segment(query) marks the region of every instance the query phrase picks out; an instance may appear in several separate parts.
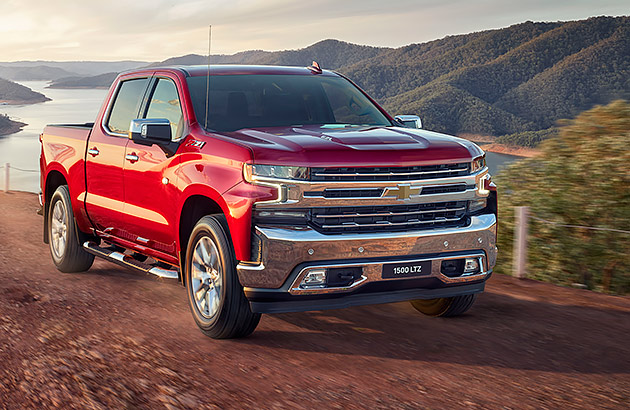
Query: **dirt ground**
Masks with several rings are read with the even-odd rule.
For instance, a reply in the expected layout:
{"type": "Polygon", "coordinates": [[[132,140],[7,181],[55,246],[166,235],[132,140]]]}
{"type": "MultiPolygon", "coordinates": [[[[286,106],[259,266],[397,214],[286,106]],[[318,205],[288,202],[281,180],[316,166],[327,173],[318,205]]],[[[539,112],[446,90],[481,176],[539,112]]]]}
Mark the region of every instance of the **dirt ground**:
{"type": "Polygon", "coordinates": [[[0,409],[46,408],[109,409],[138,408],[359,409],[478,408],[507,409],[628,408],[630,401],[630,299],[501,276],[493,277],[469,314],[455,319],[432,319],[418,314],[407,302],[322,312],[264,315],[255,334],[244,340],[216,341],[203,336],[197,329],[188,310],[184,288],[172,281],[162,281],[98,260],[87,274],[63,274],[54,269],[47,246],[41,242],[42,218],[35,213],[38,206],[35,194],[0,193],[0,409]]]}

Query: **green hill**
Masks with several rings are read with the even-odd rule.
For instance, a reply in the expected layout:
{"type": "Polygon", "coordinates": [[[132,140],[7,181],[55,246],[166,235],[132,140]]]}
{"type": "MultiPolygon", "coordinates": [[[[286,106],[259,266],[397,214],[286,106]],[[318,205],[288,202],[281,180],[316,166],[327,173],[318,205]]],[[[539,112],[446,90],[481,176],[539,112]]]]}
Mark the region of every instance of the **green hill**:
{"type": "MultiPolygon", "coordinates": [[[[459,134],[469,133],[499,135],[548,129],[560,119],[569,118],[597,104],[604,104],[616,99],[630,97],[630,41],[628,17],[616,18],[601,17],[581,21],[562,23],[525,23],[490,32],[439,57],[440,65],[449,72],[432,79],[425,75],[438,59],[417,56],[415,70],[409,66],[404,75],[390,77],[385,85],[377,82],[378,86],[396,90],[385,95],[365,82],[367,92],[374,92],[389,112],[412,112],[421,115],[428,127],[441,131],[459,134]],[[397,93],[404,84],[416,84],[418,77],[426,83],[404,93],[397,93]],[[500,55],[492,52],[499,37],[505,40],[500,55]],[[458,49],[468,49],[468,64],[463,64],[458,49]],[[475,42],[479,45],[470,49],[471,42],[475,42]]],[[[349,67],[348,74],[363,84],[362,75],[368,79],[379,71],[394,71],[399,64],[396,59],[383,56],[379,67],[369,67],[368,71],[349,67]]]]}
{"type": "MultiPolygon", "coordinates": [[[[394,49],[363,46],[335,40],[325,40],[302,49],[271,52],[258,50],[246,51],[231,55],[212,55],[211,64],[265,64],[307,66],[315,59],[324,68],[335,70],[349,77],[374,97],[392,114],[419,114],[427,128],[458,135],[475,134],[504,137],[501,141],[530,146],[556,133],[553,129],[559,120],[571,117],[598,104],[605,104],[617,99],[630,99],[630,17],[596,17],[585,20],[564,22],[526,22],[505,28],[449,37],[421,44],[414,44],[394,49]]],[[[207,64],[207,56],[187,55],[169,59],[151,66],[207,64]]],[[[114,79],[107,77],[89,79],[83,83],[105,86],[114,79]]],[[[60,80],[51,86],[59,86],[60,80]]]]}

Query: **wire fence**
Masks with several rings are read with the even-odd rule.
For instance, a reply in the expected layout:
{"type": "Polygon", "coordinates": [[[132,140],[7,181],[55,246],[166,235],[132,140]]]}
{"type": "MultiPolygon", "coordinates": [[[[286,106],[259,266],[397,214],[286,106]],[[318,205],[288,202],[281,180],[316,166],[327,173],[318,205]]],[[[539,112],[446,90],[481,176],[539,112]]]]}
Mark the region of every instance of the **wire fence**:
{"type": "Polygon", "coordinates": [[[4,182],[4,192],[9,192],[10,188],[11,171],[13,170],[30,174],[35,173],[41,172],[37,169],[27,169],[13,166],[9,163],[5,163],[4,165],[0,165],[0,169],[4,169],[4,175],[5,173],[4,182]]]}
{"type": "Polygon", "coordinates": [[[16,170],[24,172],[39,173],[40,171],[38,170],[24,169],[13,166],[11,166],[10,169],[12,170],[16,170]]]}
{"type": "Polygon", "coordinates": [[[529,221],[532,220],[560,227],[575,229],[583,229],[597,231],[602,231],[626,234],[630,234],[630,231],[621,229],[568,224],[560,223],[535,216],[530,214],[529,207],[523,206],[514,207],[515,213],[515,223],[513,249],[513,276],[524,279],[527,275],[526,269],[527,261],[527,249],[529,221]]]}
{"type": "Polygon", "coordinates": [[[594,227],[577,225],[563,224],[541,218],[531,215],[530,214],[530,218],[538,221],[550,224],[561,227],[574,228],[602,231],[607,231],[628,234],[630,234],[630,231],[623,230],[611,228],[594,227]]]}

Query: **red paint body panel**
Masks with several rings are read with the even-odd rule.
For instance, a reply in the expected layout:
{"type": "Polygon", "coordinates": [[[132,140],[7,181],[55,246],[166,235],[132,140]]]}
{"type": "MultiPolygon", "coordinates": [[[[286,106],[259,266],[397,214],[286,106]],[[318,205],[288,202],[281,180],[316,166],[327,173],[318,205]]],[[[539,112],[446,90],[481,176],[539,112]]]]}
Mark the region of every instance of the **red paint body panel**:
{"type": "MultiPolygon", "coordinates": [[[[237,260],[250,259],[252,210],[254,202],[274,199],[278,195],[274,188],[255,186],[244,182],[242,172],[244,163],[252,163],[321,167],[392,166],[464,162],[483,154],[477,146],[467,141],[427,131],[392,127],[357,127],[333,129],[314,126],[250,129],[221,134],[207,132],[197,123],[190,97],[186,77],[208,75],[206,66],[139,70],[121,75],[113,84],[92,129],[47,126],[42,137],[42,188],[45,200],[52,194],[45,191],[46,181],[51,172],[58,171],[68,183],[79,228],[86,233],[96,232],[107,240],[176,265],[180,256],[179,226],[185,201],[195,195],[207,197],[217,203],[226,216],[237,260]],[[185,133],[174,153],[167,153],[157,146],[140,145],[123,136],[112,136],[102,125],[118,85],[123,80],[137,77],[169,77],[177,85],[185,126],[185,133]],[[126,154],[136,154],[140,160],[131,162],[125,159],[126,154]],[[93,147],[100,153],[94,157],[86,152],[93,147]]],[[[329,70],[317,75],[305,68],[258,66],[216,66],[211,68],[211,75],[261,74],[338,76],[329,70]]],[[[390,120],[391,116],[379,107],[390,120]]]]}
{"type": "Polygon", "coordinates": [[[86,141],[90,132],[90,128],[72,127],[47,126],[44,131],[45,138],[43,139],[40,163],[41,173],[41,187],[44,199],[50,198],[54,192],[50,192],[46,190],[48,178],[56,172],[62,175],[68,184],[73,207],[78,226],[82,231],[89,232],[91,226],[89,222],[80,196],[85,192],[85,182],[84,161],[86,146],[86,141]]]}

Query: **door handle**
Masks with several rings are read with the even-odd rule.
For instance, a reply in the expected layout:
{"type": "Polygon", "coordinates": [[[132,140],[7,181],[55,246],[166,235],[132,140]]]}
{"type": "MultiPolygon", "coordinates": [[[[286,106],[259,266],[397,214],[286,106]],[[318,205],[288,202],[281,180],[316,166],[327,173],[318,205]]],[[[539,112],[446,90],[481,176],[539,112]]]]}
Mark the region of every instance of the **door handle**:
{"type": "Polygon", "coordinates": [[[132,163],[138,162],[139,158],[135,153],[131,153],[133,154],[128,154],[125,156],[126,160],[130,161],[132,163]]]}
{"type": "Polygon", "coordinates": [[[98,155],[99,155],[100,151],[96,148],[98,147],[94,147],[90,149],[89,148],[87,152],[94,157],[98,155]]]}

